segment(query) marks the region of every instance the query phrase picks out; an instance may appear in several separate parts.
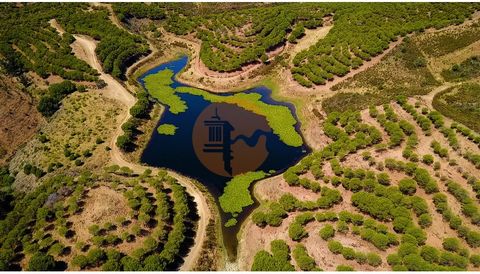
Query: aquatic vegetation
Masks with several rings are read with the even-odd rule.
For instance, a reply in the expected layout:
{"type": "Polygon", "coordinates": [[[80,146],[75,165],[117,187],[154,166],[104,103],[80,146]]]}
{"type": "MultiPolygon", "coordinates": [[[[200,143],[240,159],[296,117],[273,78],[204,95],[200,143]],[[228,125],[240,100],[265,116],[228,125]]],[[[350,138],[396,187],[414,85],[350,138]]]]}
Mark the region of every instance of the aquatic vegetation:
{"type": "Polygon", "coordinates": [[[176,130],[179,128],[174,125],[170,124],[162,124],[157,128],[157,132],[160,134],[169,135],[175,135],[176,130]]]}
{"type": "Polygon", "coordinates": [[[263,178],[268,174],[262,171],[257,171],[255,172],[250,172],[236,176],[230,181],[229,181],[224,189],[223,195],[219,197],[220,206],[224,212],[229,213],[235,216],[238,213],[242,212],[243,208],[253,204],[254,202],[252,199],[249,189],[250,184],[255,181],[259,180],[263,178]]]}
{"type": "Polygon", "coordinates": [[[215,103],[226,103],[233,104],[260,115],[264,116],[275,134],[277,134],[284,143],[291,146],[298,147],[303,144],[302,138],[295,129],[295,124],[298,123],[288,107],[284,106],[268,104],[260,100],[262,95],[255,93],[239,93],[229,96],[216,95],[193,87],[179,87],[175,91],[201,96],[206,100],[215,103]]]}
{"type": "Polygon", "coordinates": [[[228,96],[223,96],[210,93],[203,90],[191,87],[179,87],[175,89],[170,86],[173,82],[172,78],[175,73],[167,68],[157,73],[149,75],[144,78],[145,87],[151,95],[161,103],[169,107],[170,112],[177,114],[185,111],[188,107],[185,102],[175,92],[186,93],[203,97],[204,99],[213,103],[224,103],[233,104],[243,108],[256,114],[264,116],[275,134],[279,136],[282,141],[286,144],[295,147],[300,147],[303,143],[302,138],[295,128],[297,121],[288,107],[279,105],[272,105],[261,101],[262,94],[254,93],[238,93],[228,96]]]}
{"type": "Polygon", "coordinates": [[[173,82],[172,78],[174,74],[173,70],[166,69],[157,73],[146,76],[144,80],[145,87],[151,95],[161,103],[169,107],[169,111],[175,114],[183,112],[187,109],[187,105],[179,96],[175,94],[175,89],[170,86],[173,82]]]}

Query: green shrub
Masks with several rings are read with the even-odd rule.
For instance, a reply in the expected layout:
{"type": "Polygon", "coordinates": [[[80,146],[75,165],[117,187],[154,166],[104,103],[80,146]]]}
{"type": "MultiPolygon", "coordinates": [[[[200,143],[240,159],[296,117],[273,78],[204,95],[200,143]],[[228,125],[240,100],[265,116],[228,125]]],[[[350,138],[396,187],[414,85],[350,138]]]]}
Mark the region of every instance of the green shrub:
{"type": "Polygon", "coordinates": [[[344,265],[339,265],[336,267],[336,271],[354,271],[354,268],[350,266],[344,265]]]}
{"type": "Polygon", "coordinates": [[[368,253],[367,256],[367,263],[370,265],[375,267],[380,265],[382,264],[382,260],[380,256],[374,253],[368,253]]]}
{"type": "Polygon", "coordinates": [[[479,267],[480,265],[480,255],[476,254],[472,255],[471,254],[470,260],[471,264],[475,267],[479,267]]]}
{"type": "Polygon", "coordinates": [[[420,248],[420,256],[426,261],[430,263],[437,263],[439,259],[439,256],[440,252],[435,248],[431,246],[426,245],[420,248]]]}
{"type": "Polygon", "coordinates": [[[323,240],[327,240],[335,236],[335,230],[332,225],[325,225],[324,227],[320,229],[320,236],[323,240]]]}
{"type": "Polygon", "coordinates": [[[394,253],[395,254],[389,254],[387,257],[387,263],[391,266],[400,265],[402,263],[402,259],[399,255],[394,253]]]}
{"type": "Polygon", "coordinates": [[[288,245],[282,240],[275,240],[271,242],[271,248],[272,254],[271,254],[264,250],[260,251],[255,255],[251,270],[254,271],[294,271],[294,267],[290,262],[289,249],[288,245]]]}
{"type": "Polygon", "coordinates": [[[356,253],[354,249],[350,247],[343,247],[341,253],[344,258],[348,260],[352,260],[355,259],[355,255],[356,253]]]}
{"type": "Polygon", "coordinates": [[[460,241],[456,238],[445,238],[443,241],[442,245],[445,250],[455,252],[459,250],[460,246],[460,241]]]}
{"type": "Polygon", "coordinates": [[[331,252],[335,254],[339,254],[342,253],[343,247],[343,245],[339,242],[333,240],[329,240],[331,241],[328,241],[328,248],[331,252]]]}
{"type": "Polygon", "coordinates": [[[307,252],[306,247],[301,244],[297,244],[294,250],[293,251],[293,257],[295,260],[297,264],[302,271],[311,271],[316,270],[316,265],[315,261],[307,252]]]}
{"type": "Polygon", "coordinates": [[[399,181],[399,189],[403,194],[408,195],[413,195],[416,191],[416,182],[412,179],[406,178],[399,181]]]}
{"type": "Polygon", "coordinates": [[[56,264],[55,260],[54,260],[53,256],[41,252],[37,252],[33,254],[28,263],[28,271],[51,271],[55,270],[56,264]]]}

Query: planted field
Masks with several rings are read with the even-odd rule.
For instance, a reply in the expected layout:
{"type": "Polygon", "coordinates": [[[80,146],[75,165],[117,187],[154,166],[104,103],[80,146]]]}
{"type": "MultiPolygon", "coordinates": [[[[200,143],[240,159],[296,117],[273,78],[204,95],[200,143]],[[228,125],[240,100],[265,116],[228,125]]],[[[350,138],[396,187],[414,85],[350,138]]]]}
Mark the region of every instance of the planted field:
{"type": "Polygon", "coordinates": [[[462,85],[450,88],[435,95],[433,102],[433,106],[444,115],[474,130],[478,135],[480,132],[480,84],[462,84],[462,85]]]}
{"type": "Polygon", "coordinates": [[[322,106],[327,113],[334,111],[353,110],[361,110],[366,108],[370,105],[379,105],[394,100],[397,95],[402,95],[409,96],[426,94],[439,84],[427,67],[426,59],[416,44],[410,38],[405,38],[403,42],[390,53],[386,55],[380,63],[331,88],[337,92],[331,97],[324,100],[322,106]]]}
{"type": "Polygon", "coordinates": [[[96,51],[105,72],[110,73],[115,77],[123,78],[126,67],[148,51],[146,44],[141,37],[132,35],[116,26],[110,21],[107,10],[99,8],[88,11],[90,5],[83,3],[78,4],[46,3],[31,5],[16,5],[12,3],[1,5],[2,43],[0,50],[6,61],[8,74],[19,75],[25,71],[33,71],[41,77],[46,78],[52,75],[58,75],[64,79],[92,81],[97,80],[98,72],[93,69],[86,63],[76,58],[71,52],[70,44],[75,40],[72,34],[82,34],[89,35],[100,41],[96,51]],[[60,33],[48,23],[54,18],[64,33],[60,33]]]}
{"type": "Polygon", "coordinates": [[[76,177],[61,175],[50,178],[44,185],[28,195],[1,221],[2,226],[1,237],[3,243],[0,250],[2,269],[11,269],[15,266],[30,270],[76,270],[131,271],[172,270],[177,269],[182,262],[181,257],[191,244],[190,238],[197,218],[192,209],[191,197],[186,193],[185,189],[163,171],[159,172],[158,176],[151,176],[146,173],[139,178],[133,179],[116,175],[128,170],[109,168],[110,174],[96,175],[86,172],[76,177]]]}
{"type": "Polygon", "coordinates": [[[480,175],[480,167],[475,159],[480,156],[479,140],[465,138],[455,123],[451,123],[438,112],[427,108],[418,101],[399,96],[396,101],[357,112],[332,112],[323,121],[323,132],[329,140],[321,150],[313,152],[297,165],[290,168],[282,175],[261,181],[255,186],[255,194],[262,204],[251,216],[241,237],[239,259],[241,270],[280,270],[290,268],[298,270],[337,270],[342,269],[369,270],[475,270],[479,268],[480,248],[478,188],[480,175]]]}

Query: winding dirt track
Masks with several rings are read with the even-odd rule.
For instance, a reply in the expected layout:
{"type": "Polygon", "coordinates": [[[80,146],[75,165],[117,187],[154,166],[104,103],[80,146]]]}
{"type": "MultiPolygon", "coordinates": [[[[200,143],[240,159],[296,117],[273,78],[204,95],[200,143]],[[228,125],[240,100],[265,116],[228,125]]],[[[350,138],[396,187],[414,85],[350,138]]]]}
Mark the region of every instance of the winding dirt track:
{"type": "MultiPolygon", "coordinates": [[[[122,132],[121,125],[130,118],[129,108],[135,104],[135,98],[124,86],[111,76],[103,72],[101,65],[95,53],[96,44],[94,40],[90,37],[82,35],[74,35],[76,40],[72,45],[74,53],[81,59],[85,61],[100,73],[100,78],[108,84],[103,90],[105,96],[115,99],[119,101],[127,107],[121,124],[117,127],[110,143],[111,151],[110,155],[112,164],[129,167],[136,173],[143,173],[147,168],[156,171],[159,169],[129,162],[123,158],[123,154],[115,144],[117,137],[124,133],[122,132]]],[[[191,270],[195,264],[201,252],[203,243],[206,237],[206,228],[211,215],[207,202],[201,191],[194,185],[189,182],[189,179],[176,173],[170,171],[168,174],[177,179],[180,184],[185,187],[188,193],[194,198],[200,218],[198,224],[194,244],[185,258],[180,270],[191,270]]]]}

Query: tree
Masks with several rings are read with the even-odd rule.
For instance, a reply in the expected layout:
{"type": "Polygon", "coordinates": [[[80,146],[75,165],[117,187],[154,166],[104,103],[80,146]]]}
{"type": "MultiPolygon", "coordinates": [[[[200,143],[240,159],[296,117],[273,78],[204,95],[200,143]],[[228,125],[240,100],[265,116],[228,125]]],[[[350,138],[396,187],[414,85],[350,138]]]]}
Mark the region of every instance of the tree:
{"type": "Polygon", "coordinates": [[[418,224],[423,228],[425,228],[431,226],[432,222],[432,218],[431,217],[428,213],[423,213],[425,214],[420,215],[418,219],[418,224]]]}
{"type": "Polygon", "coordinates": [[[267,252],[268,251],[262,250],[255,255],[254,260],[252,267],[252,271],[293,271],[294,269],[290,262],[290,257],[289,255],[290,251],[288,245],[284,241],[280,240],[275,240],[271,242],[271,247],[272,255],[267,252]]]}
{"type": "Polygon", "coordinates": [[[94,248],[89,251],[86,256],[90,265],[92,266],[96,266],[106,259],[106,252],[99,248],[94,248]]]}
{"type": "Polygon", "coordinates": [[[126,271],[140,271],[142,267],[142,266],[139,260],[136,259],[129,256],[124,256],[120,261],[123,267],[123,270],[126,271]]]}
{"type": "Polygon", "coordinates": [[[434,161],[434,157],[432,155],[428,154],[424,155],[423,155],[422,159],[423,163],[428,164],[426,165],[431,165],[434,161]]]}
{"type": "Polygon", "coordinates": [[[378,255],[374,253],[368,253],[367,256],[367,263],[370,265],[375,267],[381,265],[382,261],[381,257],[378,255]]]}
{"type": "Polygon", "coordinates": [[[390,178],[388,174],[384,172],[377,174],[377,179],[378,183],[382,184],[383,185],[388,186],[390,183],[390,178]]]}
{"type": "Polygon", "coordinates": [[[400,217],[396,217],[393,221],[393,227],[396,232],[400,233],[404,233],[408,227],[412,225],[412,223],[411,219],[401,216],[400,217]]]}
{"type": "Polygon", "coordinates": [[[399,189],[403,194],[408,195],[413,195],[416,191],[416,183],[413,179],[407,178],[406,178],[399,181],[399,189]]]}
{"type": "Polygon", "coordinates": [[[331,238],[335,235],[335,230],[332,225],[329,225],[329,224],[320,229],[320,236],[323,240],[327,240],[331,238]]]}
{"type": "Polygon", "coordinates": [[[167,263],[160,255],[156,254],[155,254],[147,257],[144,261],[144,265],[142,271],[164,271],[166,267],[167,263]]]}
{"type": "Polygon", "coordinates": [[[254,271],[274,271],[275,265],[275,263],[272,256],[266,251],[265,250],[261,250],[255,255],[251,270],[254,271]]]}
{"type": "Polygon", "coordinates": [[[402,259],[398,254],[394,253],[393,254],[389,254],[387,257],[387,263],[392,266],[399,265],[402,263],[402,259]]]}
{"type": "Polygon", "coordinates": [[[296,222],[292,222],[289,227],[288,231],[289,237],[293,240],[298,241],[302,239],[303,238],[308,236],[308,232],[305,231],[302,225],[296,222]]]}
{"type": "Polygon", "coordinates": [[[130,149],[131,145],[132,145],[132,141],[131,136],[127,134],[122,134],[124,135],[121,135],[117,138],[116,145],[121,149],[125,151],[129,149],[130,149]]]}
{"type": "Polygon", "coordinates": [[[475,267],[479,267],[480,265],[480,255],[476,254],[472,255],[471,254],[470,261],[474,266],[475,267]]]}
{"type": "Polygon", "coordinates": [[[301,244],[297,244],[294,250],[293,251],[293,257],[302,271],[310,271],[315,270],[316,266],[315,260],[311,257],[309,256],[305,247],[301,244]]]}
{"type": "Polygon", "coordinates": [[[350,247],[343,247],[341,253],[344,258],[348,260],[352,260],[355,259],[355,255],[356,253],[354,249],[350,247]]]}
{"type": "Polygon", "coordinates": [[[36,252],[36,253],[32,255],[31,259],[29,260],[28,269],[30,271],[51,271],[55,270],[56,264],[55,260],[54,260],[53,256],[40,252],[36,252]]]}
{"type": "Polygon", "coordinates": [[[410,271],[424,271],[429,270],[429,265],[420,255],[416,254],[407,254],[403,259],[404,264],[406,268],[410,271]]]}
{"type": "Polygon", "coordinates": [[[83,255],[76,255],[72,260],[72,264],[79,267],[81,269],[83,269],[89,265],[89,261],[87,257],[83,255]]]}
{"type": "Polygon", "coordinates": [[[426,261],[432,263],[437,263],[439,258],[439,251],[435,248],[431,246],[426,245],[422,247],[420,251],[420,256],[426,261]]]}
{"type": "Polygon", "coordinates": [[[331,252],[335,254],[339,254],[342,253],[343,247],[343,246],[340,242],[332,240],[331,240],[329,241],[328,242],[328,248],[331,252]]]}
{"type": "Polygon", "coordinates": [[[460,241],[456,238],[445,238],[442,244],[443,248],[448,251],[450,251],[457,252],[460,247],[460,241]]]}

